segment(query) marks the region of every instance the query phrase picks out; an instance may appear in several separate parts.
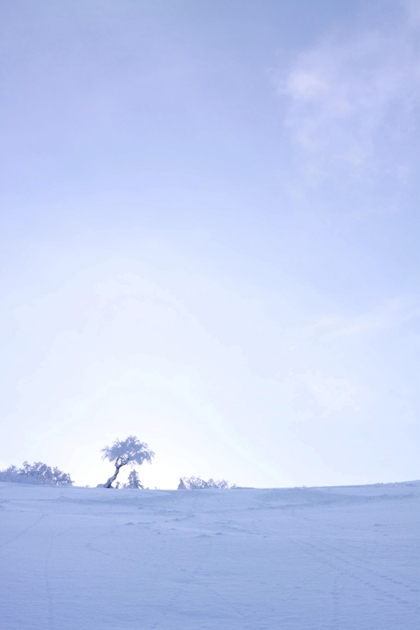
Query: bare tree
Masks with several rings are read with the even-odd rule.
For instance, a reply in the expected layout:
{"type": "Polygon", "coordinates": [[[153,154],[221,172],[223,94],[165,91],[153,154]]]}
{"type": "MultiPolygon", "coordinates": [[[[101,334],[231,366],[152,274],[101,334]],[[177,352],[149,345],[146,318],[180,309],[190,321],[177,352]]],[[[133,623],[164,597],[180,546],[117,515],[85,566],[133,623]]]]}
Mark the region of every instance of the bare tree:
{"type": "Polygon", "coordinates": [[[115,473],[108,479],[104,485],[105,488],[111,488],[121,468],[126,465],[141,465],[144,461],[151,462],[155,454],[149,449],[147,444],[139,441],[137,437],[133,436],[129,436],[126,440],[115,440],[111,447],[106,446],[101,452],[103,453],[102,459],[107,459],[115,465],[115,473]]]}

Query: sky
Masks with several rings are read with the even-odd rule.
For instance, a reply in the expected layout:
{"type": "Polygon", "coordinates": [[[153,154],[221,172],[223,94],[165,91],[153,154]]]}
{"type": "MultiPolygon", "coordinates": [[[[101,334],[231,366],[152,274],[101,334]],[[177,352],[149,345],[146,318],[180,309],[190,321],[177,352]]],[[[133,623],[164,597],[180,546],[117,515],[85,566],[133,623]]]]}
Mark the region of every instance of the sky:
{"type": "Polygon", "coordinates": [[[61,0],[0,0],[0,462],[0,468],[39,460],[70,473],[78,486],[102,484],[112,471],[111,464],[101,461],[101,448],[133,433],[157,453],[153,463],[141,467],[140,477],[148,487],[175,488],[181,475],[222,478],[241,486],[267,487],[357,484],[419,479],[419,395],[420,3],[416,0],[200,0],[61,0]]]}

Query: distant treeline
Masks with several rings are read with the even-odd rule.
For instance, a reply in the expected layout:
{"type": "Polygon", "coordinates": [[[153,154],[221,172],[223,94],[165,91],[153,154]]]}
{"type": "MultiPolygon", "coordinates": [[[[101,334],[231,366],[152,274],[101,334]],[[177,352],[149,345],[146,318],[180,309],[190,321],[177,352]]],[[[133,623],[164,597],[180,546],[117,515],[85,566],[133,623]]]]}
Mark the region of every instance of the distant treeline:
{"type": "MultiPolygon", "coordinates": [[[[115,440],[113,444],[102,449],[102,458],[111,462],[115,467],[114,474],[104,483],[97,487],[112,488],[144,489],[136,470],[132,469],[128,476],[128,483],[122,485],[116,480],[121,468],[128,466],[140,465],[145,462],[151,463],[155,454],[149,449],[147,444],[139,441],[136,436],[129,436],[124,440],[115,440]],[[111,485],[115,482],[115,486],[111,485]]],[[[12,465],[0,472],[0,482],[11,482],[54,485],[61,486],[70,486],[74,483],[68,473],[64,473],[56,467],[52,468],[41,462],[30,464],[25,460],[21,468],[12,465]]],[[[224,480],[205,480],[199,477],[181,477],[178,486],[178,490],[227,489],[237,487],[224,480]]]]}
{"type": "Polygon", "coordinates": [[[38,484],[46,484],[62,486],[70,486],[74,483],[71,479],[70,474],[62,472],[56,467],[53,468],[41,462],[36,462],[30,465],[26,460],[21,467],[11,466],[0,472],[0,481],[27,483],[38,484]]]}

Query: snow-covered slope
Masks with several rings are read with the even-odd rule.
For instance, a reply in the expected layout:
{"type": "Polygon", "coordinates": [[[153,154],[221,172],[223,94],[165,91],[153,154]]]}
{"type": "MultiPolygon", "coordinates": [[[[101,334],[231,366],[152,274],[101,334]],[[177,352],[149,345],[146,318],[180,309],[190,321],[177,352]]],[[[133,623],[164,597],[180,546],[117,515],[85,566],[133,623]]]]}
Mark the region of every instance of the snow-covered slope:
{"type": "Polygon", "coordinates": [[[260,490],[146,491],[45,487],[0,483],[0,630],[278,630],[417,630],[420,626],[420,565],[419,550],[420,482],[358,487],[260,490]]]}

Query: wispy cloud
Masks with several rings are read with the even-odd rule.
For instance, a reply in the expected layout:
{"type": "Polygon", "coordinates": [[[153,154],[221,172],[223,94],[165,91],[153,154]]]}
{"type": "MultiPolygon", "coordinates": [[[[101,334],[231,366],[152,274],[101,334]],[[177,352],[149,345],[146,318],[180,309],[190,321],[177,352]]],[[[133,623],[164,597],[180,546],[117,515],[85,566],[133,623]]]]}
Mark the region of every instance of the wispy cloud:
{"type": "Polygon", "coordinates": [[[392,329],[397,329],[405,324],[409,322],[418,322],[420,315],[420,307],[415,298],[403,297],[398,297],[388,301],[370,312],[362,313],[352,317],[345,317],[332,314],[321,318],[302,328],[300,332],[305,336],[323,332],[327,335],[333,337],[352,337],[356,338],[366,334],[373,334],[392,329]]]}
{"type": "Polygon", "coordinates": [[[307,371],[295,377],[295,380],[291,379],[290,383],[294,386],[293,408],[296,413],[296,419],[300,420],[314,417],[323,417],[332,416],[336,419],[344,420],[348,411],[355,413],[359,412],[367,397],[366,388],[348,378],[342,378],[324,374],[318,370],[313,371],[307,371]]]}
{"type": "Polygon", "coordinates": [[[401,3],[406,10],[409,22],[412,27],[420,26],[420,3],[416,0],[402,0],[401,3]]]}
{"type": "Polygon", "coordinates": [[[415,165],[415,122],[420,104],[420,49],[416,46],[417,32],[418,3],[407,2],[405,17],[398,26],[380,30],[361,31],[341,40],[331,39],[301,53],[287,71],[277,76],[277,90],[285,104],[285,125],[296,148],[301,169],[299,175],[308,186],[316,187],[327,181],[347,187],[356,183],[372,188],[391,178],[395,188],[409,180],[415,165]]]}
{"type": "MultiPolygon", "coordinates": [[[[378,395],[378,385],[366,369],[371,359],[367,350],[371,344],[388,345],[388,353],[396,352],[394,361],[400,361],[399,354],[407,351],[410,343],[414,343],[420,315],[420,309],[414,298],[394,298],[372,310],[354,315],[331,314],[315,319],[307,324],[289,331],[287,336],[288,344],[282,351],[287,358],[287,368],[277,374],[282,400],[287,402],[292,422],[318,421],[321,417],[336,422],[355,421],[367,413],[375,401],[387,395],[384,390],[378,395]]],[[[415,353],[409,350],[404,359],[405,365],[416,365],[415,353]]],[[[387,378],[385,371],[379,378],[382,386],[387,378]]],[[[375,372],[381,368],[375,364],[375,372]]],[[[394,382],[392,387],[399,387],[394,382]]],[[[391,361],[389,354],[386,360],[391,361]]]]}

